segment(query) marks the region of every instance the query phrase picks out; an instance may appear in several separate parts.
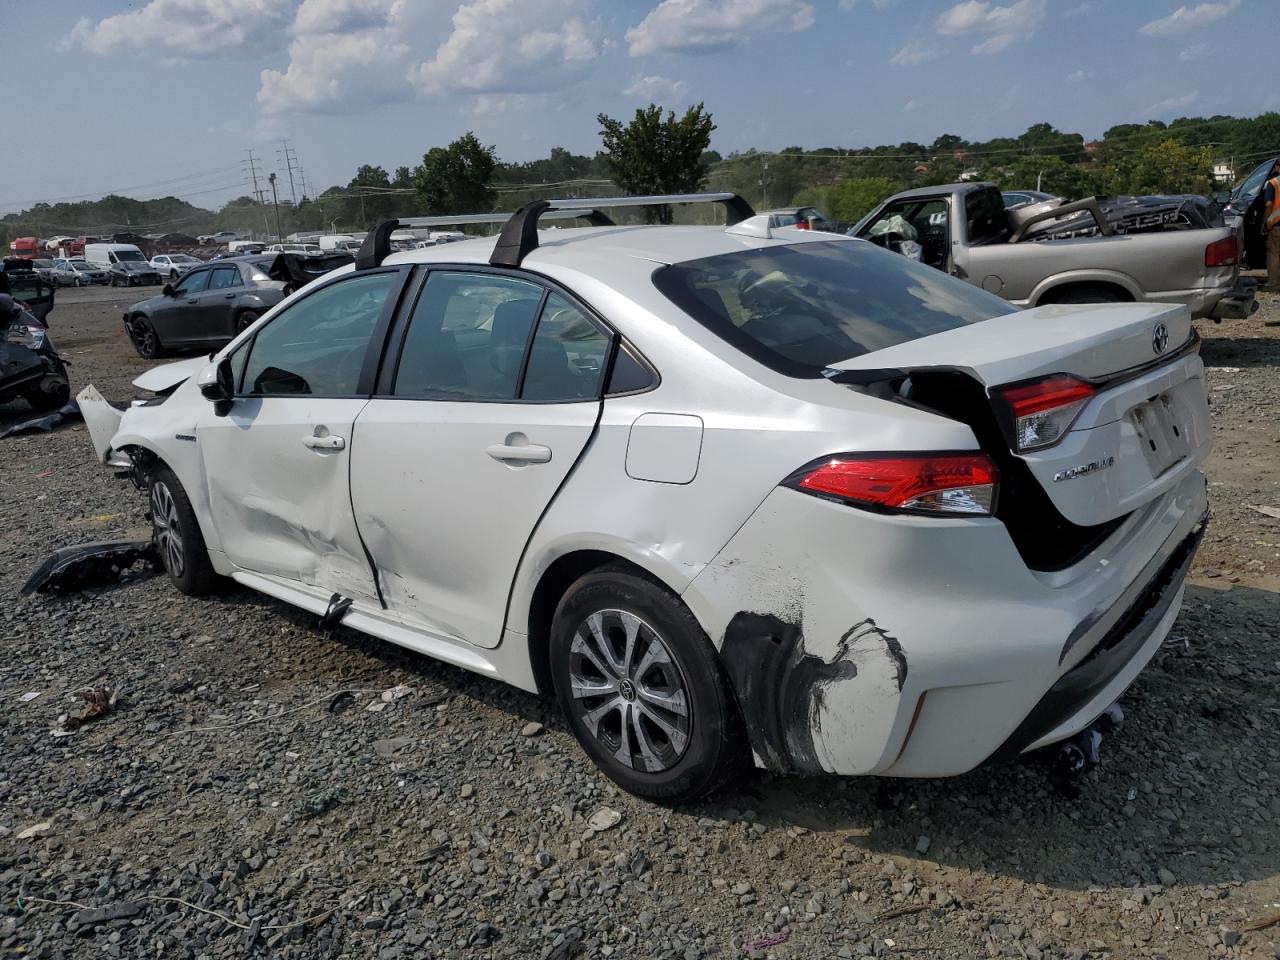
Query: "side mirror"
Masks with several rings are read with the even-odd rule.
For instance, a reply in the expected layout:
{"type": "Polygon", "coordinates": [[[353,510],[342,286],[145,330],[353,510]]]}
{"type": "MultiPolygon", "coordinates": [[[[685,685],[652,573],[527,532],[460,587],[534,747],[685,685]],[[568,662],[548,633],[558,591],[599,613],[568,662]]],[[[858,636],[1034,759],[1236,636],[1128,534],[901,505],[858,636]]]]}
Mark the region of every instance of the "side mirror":
{"type": "Polygon", "coordinates": [[[214,403],[214,411],[217,416],[226,416],[230,411],[234,398],[234,376],[229,358],[224,358],[215,364],[210,364],[201,371],[197,379],[198,386],[203,396],[214,403]]]}
{"type": "Polygon", "coordinates": [[[166,283],[162,288],[162,295],[170,297],[174,296],[174,286],[170,283],[166,283]]]}

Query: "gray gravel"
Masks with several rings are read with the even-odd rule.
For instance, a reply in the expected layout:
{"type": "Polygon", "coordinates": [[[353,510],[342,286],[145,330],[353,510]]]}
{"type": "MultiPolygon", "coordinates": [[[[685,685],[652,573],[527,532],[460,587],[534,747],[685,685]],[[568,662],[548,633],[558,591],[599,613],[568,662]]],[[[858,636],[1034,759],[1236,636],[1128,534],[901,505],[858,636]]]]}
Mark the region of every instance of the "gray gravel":
{"type": "MultiPolygon", "coordinates": [[[[186,600],[159,578],[67,598],[17,598],[18,586],[52,547],[145,530],[139,496],[92,465],[84,427],[0,441],[0,594],[0,742],[0,955],[46,957],[539,957],[860,957],[1183,958],[1276,956],[1280,927],[1245,933],[1248,922],[1280,910],[1280,603],[1280,522],[1251,508],[1280,505],[1279,354],[1280,302],[1272,295],[1251,320],[1202,325],[1219,443],[1209,467],[1217,512],[1172,638],[1123,701],[1129,719],[1108,741],[1076,801],[1054,792],[1040,763],[1024,761],[941,782],[758,778],[699,807],[664,808],[619,794],[583,757],[552,704],[353,633],[320,634],[312,617],[240,588],[210,599],[186,600]],[[79,689],[102,683],[120,691],[117,709],[63,738],[51,735],[60,715],[80,712],[79,689]],[[410,692],[384,703],[381,693],[400,684],[410,692]]],[[[130,397],[129,381],[145,368],[123,340],[120,298],[98,291],[63,291],[51,321],[78,385],[91,380],[117,401],[130,397]]],[[[18,403],[0,409],[0,424],[26,413],[18,403]]]]}

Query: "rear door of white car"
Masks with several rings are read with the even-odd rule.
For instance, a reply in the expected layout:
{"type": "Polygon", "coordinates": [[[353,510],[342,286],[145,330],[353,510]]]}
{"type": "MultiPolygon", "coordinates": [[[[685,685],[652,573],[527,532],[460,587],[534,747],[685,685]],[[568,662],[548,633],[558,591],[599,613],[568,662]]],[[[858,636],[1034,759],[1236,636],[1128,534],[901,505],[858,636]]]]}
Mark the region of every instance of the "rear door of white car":
{"type": "Polygon", "coordinates": [[[605,326],[565,294],[509,272],[471,269],[432,269],[420,283],[415,302],[392,334],[378,392],[357,417],[351,471],[352,502],[358,526],[380,575],[386,603],[411,626],[437,636],[491,648],[499,643],[512,579],[531,532],[589,442],[598,421],[602,380],[614,338],[605,326]]]}
{"type": "Polygon", "coordinates": [[[353,423],[371,394],[383,339],[408,269],[350,273],[297,299],[258,330],[252,339],[230,356],[238,393],[226,416],[217,416],[212,406],[197,425],[196,437],[205,466],[213,524],[227,557],[244,570],[357,599],[377,601],[377,588],[351,512],[350,467],[353,423]]]}

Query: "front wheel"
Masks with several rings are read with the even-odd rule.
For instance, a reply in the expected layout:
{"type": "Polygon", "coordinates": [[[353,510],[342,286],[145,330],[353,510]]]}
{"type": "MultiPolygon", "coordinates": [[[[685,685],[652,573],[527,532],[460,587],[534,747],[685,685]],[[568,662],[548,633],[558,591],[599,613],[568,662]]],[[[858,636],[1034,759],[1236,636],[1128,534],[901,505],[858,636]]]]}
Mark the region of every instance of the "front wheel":
{"type": "Polygon", "coordinates": [[[177,269],[171,269],[169,275],[169,280],[177,280],[179,275],[177,269]]]}
{"type": "Polygon", "coordinates": [[[149,496],[153,531],[152,540],[163,567],[178,590],[187,595],[201,595],[210,592],[216,584],[217,576],[209,560],[208,552],[190,501],[175,474],[167,466],[152,470],[149,479],[149,496]]]}
{"type": "Polygon", "coordinates": [[[138,355],[144,359],[156,359],[163,356],[164,350],[153,325],[147,317],[139,315],[134,317],[127,326],[130,338],[138,355]]]}
{"type": "Polygon", "coordinates": [[[551,668],[557,696],[578,742],[601,770],[623,789],[640,797],[675,802],[693,800],[727,784],[742,766],[745,756],[742,722],[714,648],[694,617],[674,594],[623,567],[607,567],[580,578],[563,597],[554,616],[551,635],[551,668]]]}

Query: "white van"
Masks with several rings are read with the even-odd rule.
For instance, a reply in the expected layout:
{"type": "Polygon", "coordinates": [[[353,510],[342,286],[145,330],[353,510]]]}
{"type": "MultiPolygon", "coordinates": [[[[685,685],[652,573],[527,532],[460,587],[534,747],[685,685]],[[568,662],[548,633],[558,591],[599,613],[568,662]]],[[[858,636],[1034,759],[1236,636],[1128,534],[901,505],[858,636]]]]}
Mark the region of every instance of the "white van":
{"type": "Polygon", "coordinates": [[[347,252],[354,253],[359,250],[360,244],[355,238],[349,235],[338,235],[322,235],[316,240],[319,246],[323,251],[347,252]]]}
{"type": "Polygon", "coordinates": [[[146,258],[138,247],[132,244],[114,243],[90,243],[85,246],[84,259],[95,266],[108,270],[113,264],[123,262],[146,262],[146,258]]]}

